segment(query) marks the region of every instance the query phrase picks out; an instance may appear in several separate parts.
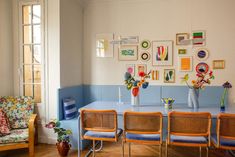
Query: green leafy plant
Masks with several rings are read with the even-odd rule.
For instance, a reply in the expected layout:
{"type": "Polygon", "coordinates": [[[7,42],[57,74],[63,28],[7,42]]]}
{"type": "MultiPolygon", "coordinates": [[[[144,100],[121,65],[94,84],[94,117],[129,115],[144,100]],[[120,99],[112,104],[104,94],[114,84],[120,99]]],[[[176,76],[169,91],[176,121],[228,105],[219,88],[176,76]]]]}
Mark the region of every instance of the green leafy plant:
{"type": "Polygon", "coordinates": [[[65,142],[70,143],[70,136],[68,136],[72,134],[72,131],[69,129],[65,129],[60,127],[61,124],[60,123],[58,120],[54,119],[55,120],[52,120],[44,126],[49,129],[54,129],[54,133],[57,133],[57,142],[65,142]]]}

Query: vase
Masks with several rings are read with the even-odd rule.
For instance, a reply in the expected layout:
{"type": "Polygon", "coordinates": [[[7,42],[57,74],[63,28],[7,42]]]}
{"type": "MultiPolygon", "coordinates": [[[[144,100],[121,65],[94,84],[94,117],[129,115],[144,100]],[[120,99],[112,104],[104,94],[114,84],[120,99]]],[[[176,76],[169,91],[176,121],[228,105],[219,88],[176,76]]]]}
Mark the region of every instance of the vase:
{"type": "Polygon", "coordinates": [[[135,96],[132,94],[131,95],[131,105],[136,106],[138,106],[140,103],[139,98],[139,94],[135,96]]]}
{"type": "Polygon", "coordinates": [[[190,87],[188,94],[188,106],[195,109],[199,108],[199,89],[191,88],[190,87]]]}
{"type": "Polygon", "coordinates": [[[59,153],[60,157],[67,157],[68,155],[68,153],[70,149],[71,145],[67,142],[58,142],[57,144],[56,142],[57,149],[59,153]]]}

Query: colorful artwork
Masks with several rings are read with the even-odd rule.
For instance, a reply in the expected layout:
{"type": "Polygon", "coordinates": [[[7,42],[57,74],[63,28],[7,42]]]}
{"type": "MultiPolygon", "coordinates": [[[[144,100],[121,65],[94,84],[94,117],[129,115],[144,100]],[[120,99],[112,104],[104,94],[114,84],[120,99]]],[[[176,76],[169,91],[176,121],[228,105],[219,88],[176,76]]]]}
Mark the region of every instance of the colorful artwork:
{"type": "Polygon", "coordinates": [[[135,64],[127,64],[126,67],[126,72],[130,73],[132,76],[135,76],[135,64]]]}
{"type": "Polygon", "coordinates": [[[152,57],[153,59],[152,64],[157,66],[158,64],[158,66],[163,65],[172,65],[172,54],[173,56],[172,51],[173,49],[172,48],[173,42],[171,41],[153,41],[153,49],[152,54],[153,52],[152,57]]]}
{"type": "Polygon", "coordinates": [[[96,56],[99,57],[113,57],[113,50],[114,48],[112,44],[109,43],[113,40],[114,36],[113,34],[96,34],[96,56]]]}
{"type": "Polygon", "coordinates": [[[223,60],[213,60],[213,69],[224,69],[225,67],[225,61],[223,60]]]}
{"type": "Polygon", "coordinates": [[[209,51],[207,49],[204,48],[196,50],[196,58],[199,60],[206,60],[209,56],[209,51]]]}
{"type": "Polygon", "coordinates": [[[196,67],[196,72],[199,73],[207,74],[209,70],[209,68],[208,64],[207,64],[203,62],[199,63],[196,67]]]}
{"type": "Polygon", "coordinates": [[[139,64],[137,65],[138,73],[139,74],[141,72],[147,73],[147,65],[145,64],[139,64]]]}
{"type": "Polygon", "coordinates": [[[150,58],[150,54],[147,52],[143,52],[141,55],[141,60],[144,61],[148,61],[150,58]]]}
{"type": "Polygon", "coordinates": [[[182,56],[184,57],[179,57],[179,71],[192,71],[192,66],[193,68],[192,61],[192,57],[190,56],[182,56]]]}
{"type": "Polygon", "coordinates": [[[151,72],[152,76],[152,80],[159,80],[159,71],[157,70],[152,70],[151,72]]]}
{"type": "Polygon", "coordinates": [[[146,49],[146,50],[150,48],[151,44],[152,43],[148,40],[143,40],[141,43],[141,45],[142,49],[146,49]]]}
{"type": "Polygon", "coordinates": [[[176,45],[185,45],[185,42],[181,42],[188,39],[189,39],[189,34],[187,33],[180,33],[176,34],[176,45]]]}
{"type": "Polygon", "coordinates": [[[119,52],[119,60],[123,61],[127,61],[136,60],[138,59],[138,46],[134,45],[122,45],[121,47],[120,45],[119,52]]]}
{"type": "Polygon", "coordinates": [[[180,54],[186,54],[187,53],[187,49],[178,49],[178,54],[182,55],[180,54]]]}
{"type": "Polygon", "coordinates": [[[173,69],[164,69],[164,82],[167,83],[174,83],[175,81],[175,70],[173,69]]]}
{"type": "Polygon", "coordinates": [[[193,31],[192,33],[193,45],[196,46],[205,46],[206,44],[206,40],[205,42],[206,36],[205,35],[205,31],[193,31]]]}

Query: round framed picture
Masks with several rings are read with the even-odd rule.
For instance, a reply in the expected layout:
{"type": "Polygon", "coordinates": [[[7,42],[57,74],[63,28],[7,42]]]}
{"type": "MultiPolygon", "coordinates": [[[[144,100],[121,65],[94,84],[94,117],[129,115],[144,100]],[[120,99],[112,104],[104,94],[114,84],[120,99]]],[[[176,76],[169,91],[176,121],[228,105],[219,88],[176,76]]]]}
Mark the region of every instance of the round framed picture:
{"type": "Polygon", "coordinates": [[[209,51],[207,49],[203,48],[199,49],[197,49],[196,52],[196,58],[199,60],[206,60],[209,56],[209,51]]]}
{"type": "Polygon", "coordinates": [[[205,73],[206,74],[209,70],[209,65],[203,62],[202,62],[198,64],[197,63],[196,69],[197,73],[205,73]]]}
{"type": "Polygon", "coordinates": [[[148,40],[143,40],[141,43],[142,50],[143,49],[149,49],[151,45],[151,42],[148,40]]]}
{"type": "Polygon", "coordinates": [[[141,60],[144,61],[148,61],[150,58],[150,54],[148,52],[145,52],[141,53],[141,60]]]}

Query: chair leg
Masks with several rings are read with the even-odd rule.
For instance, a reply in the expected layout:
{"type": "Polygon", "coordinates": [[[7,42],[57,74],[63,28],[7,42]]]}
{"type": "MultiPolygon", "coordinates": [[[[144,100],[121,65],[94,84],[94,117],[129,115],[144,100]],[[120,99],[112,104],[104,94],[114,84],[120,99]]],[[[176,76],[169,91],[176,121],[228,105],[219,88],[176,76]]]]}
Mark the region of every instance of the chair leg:
{"type": "Polygon", "coordinates": [[[206,157],[208,157],[209,153],[208,147],[206,147],[206,157]]]}
{"type": "Polygon", "coordinates": [[[95,140],[93,140],[93,155],[91,156],[95,157],[95,140]]]}
{"type": "Polygon", "coordinates": [[[34,157],[34,140],[33,142],[29,142],[29,157],[34,157]]]}
{"type": "Polygon", "coordinates": [[[165,154],[166,152],[166,157],[168,157],[168,145],[166,141],[166,150],[165,154]]]}
{"type": "Polygon", "coordinates": [[[159,147],[159,156],[162,157],[162,144],[160,144],[159,147]]]}
{"type": "Polygon", "coordinates": [[[131,157],[131,143],[129,143],[129,155],[127,156],[131,157]]]}
{"type": "Polygon", "coordinates": [[[124,157],[124,148],[125,144],[124,146],[124,141],[122,141],[122,157],[124,157]]]}
{"type": "Polygon", "coordinates": [[[200,157],[201,157],[201,147],[199,147],[199,149],[200,157]]]}

